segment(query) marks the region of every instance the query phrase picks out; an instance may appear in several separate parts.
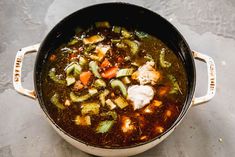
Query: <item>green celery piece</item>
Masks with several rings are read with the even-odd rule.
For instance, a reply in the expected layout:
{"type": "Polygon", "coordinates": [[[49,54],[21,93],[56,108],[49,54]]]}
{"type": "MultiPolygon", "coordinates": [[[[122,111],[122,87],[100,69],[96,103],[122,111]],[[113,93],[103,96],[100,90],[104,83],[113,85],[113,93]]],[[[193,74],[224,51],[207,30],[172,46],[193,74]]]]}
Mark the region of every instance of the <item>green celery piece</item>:
{"type": "Polygon", "coordinates": [[[91,103],[85,103],[80,106],[82,106],[81,113],[83,115],[87,115],[87,114],[91,115],[95,115],[99,114],[99,110],[100,106],[98,103],[93,102],[91,103]]]}
{"type": "Polygon", "coordinates": [[[67,86],[69,86],[75,83],[76,81],[74,77],[75,76],[67,76],[66,78],[67,86]]]}
{"type": "Polygon", "coordinates": [[[111,80],[110,83],[112,88],[114,88],[118,87],[122,93],[125,98],[127,95],[127,91],[126,86],[122,83],[123,82],[117,79],[113,80],[111,80]]]}
{"type": "Polygon", "coordinates": [[[95,61],[91,61],[89,64],[89,67],[92,72],[93,73],[95,77],[100,78],[101,78],[101,77],[98,71],[99,69],[99,67],[95,61]]]}
{"type": "Polygon", "coordinates": [[[160,59],[159,57],[161,67],[165,68],[169,68],[171,65],[171,63],[167,61],[165,61],[165,49],[163,48],[160,53],[160,59]]]}
{"type": "Polygon", "coordinates": [[[57,108],[62,110],[65,109],[65,106],[59,102],[59,94],[57,93],[55,93],[51,98],[50,100],[52,104],[56,106],[57,108]]]}
{"type": "Polygon", "coordinates": [[[80,96],[75,95],[72,91],[70,94],[70,98],[72,101],[73,102],[82,102],[87,100],[92,96],[89,94],[87,94],[80,96]]]}
{"type": "Polygon", "coordinates": [[[99,133],[106,133],[111,129],[114,124],[115,121],[111,120],[107,120],[105,121],[101,121],[98,125],[96,129],[96,132],[99,133]]]}
{"type": "Polygon", "coordinates": [[[117,113],[114,111],[107,111],[109,112],[104,112],[100,114],[100,116],[104,117],[111,116],[115,121],[117,118],[117,113]]]}
{"type": "Polygon", "coordinates": [[[66,81],[64,80],[59,79],[56,75],[55,68],[52,68],[49,72],[49,74],[48,74],[50,78],[51,79],[56,83],[58,83],[64,85],[66,84],[66,81]]]}
{"type": "Polygon", "coordinates": [[[118,71],[116,75],[117,78],[125,76],[129,76],[132,75],[132,74],[134,70],[133,68],[129,68],[125,69],[122,69],[118,70],[118,71]]]}
{"type": "Polygon", "coordinates": [[[115,104],[120,108],[122,109],[128,106],[129,105],[128,102],[122,97],[120,96],[114,100],[115,104]]]}

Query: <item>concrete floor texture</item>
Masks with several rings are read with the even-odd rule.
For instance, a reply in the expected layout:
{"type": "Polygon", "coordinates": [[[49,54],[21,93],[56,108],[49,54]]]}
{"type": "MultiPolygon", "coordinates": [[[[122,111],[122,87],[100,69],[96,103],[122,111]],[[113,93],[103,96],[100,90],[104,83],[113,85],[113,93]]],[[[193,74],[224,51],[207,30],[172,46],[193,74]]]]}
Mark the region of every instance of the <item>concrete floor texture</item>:
{"type": "MultiPolygon", "coordinates": [[[[217,93],[213,100],[199,106],[191,108],[182,122],[168,138],[158,145],[150,150],[135,156],[138,157],[231,157],[235,156],[235,106],[233,97],[235,94],[235,69],[235,4],[234,0],[156,0],[130,0],[125,2],[127,2],[143,6],[160,14],[172,23],[181,32],[188,42],[191,48],[205,54],[209,55],[215,60],[217,73],[217,93]]],[[[89,5],[105,2],[111,2],[106,0],[62,0],[1,0],[0,3],[0,157],[89,157],[91,156],[75,148],[65,141],[57,134],[46,120],[42,111],[37,101],[31,99],[23,96],[15,92],[12,83],[12,74],[14,58],[17,52],[20,48],[41,42],[45,36],[57,22],[74,11],[89,5]]],[[[207,83],[206,65],[196,61],[197,75],[197,85],[195,95],[200,96],[205,94],[207,83]]],[[[32,78],[35,55],[25,57],[23,72],[23,86],[29,89],[33,89],[33,80],[32,78]]]]}

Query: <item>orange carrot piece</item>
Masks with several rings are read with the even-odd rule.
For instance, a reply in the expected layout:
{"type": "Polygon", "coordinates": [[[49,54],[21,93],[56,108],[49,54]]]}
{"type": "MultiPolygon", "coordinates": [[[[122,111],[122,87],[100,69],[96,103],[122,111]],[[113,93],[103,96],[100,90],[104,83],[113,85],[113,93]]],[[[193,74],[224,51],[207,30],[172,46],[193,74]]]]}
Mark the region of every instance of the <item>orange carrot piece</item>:
{"type": "Polygon", "coordinates": [[[90,79],[91,79],[92,73],[89,71],[85,71],[87,72],[82,72],[80,75],[80,81],[81,81],[83,85],[87,85],[88,84],[90,79]]]}
{"type": "Polygon", "coordinates": [[[103,76],[101,77],[108,79],[112,79],[110,78],[116,77],[117,71],[118,71],[118,67],[117,66],[113,66],[115,67],[112,67],[108,69],[100,75],[103,76]]]}
{"type": "Polygon", "coordinates": [[[100,66],[101,68],[105,68],[111,66],[111,64],[107,58],[105,58],[103,62],[102,62],[100,66]]]}

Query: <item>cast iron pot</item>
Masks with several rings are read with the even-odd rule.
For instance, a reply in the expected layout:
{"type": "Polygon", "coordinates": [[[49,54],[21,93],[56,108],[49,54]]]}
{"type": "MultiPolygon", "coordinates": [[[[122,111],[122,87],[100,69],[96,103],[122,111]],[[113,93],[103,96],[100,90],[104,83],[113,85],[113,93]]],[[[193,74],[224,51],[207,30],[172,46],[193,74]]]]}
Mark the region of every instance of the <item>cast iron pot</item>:
{"type": "Polygon", "coordinates": [[[153,12],[142,7],[124,3],[107,3],[95,5],[81,9],[68,16],[61,21],[51,30],[42,43],[20,49],[16,55],[13,74],[13,83],[15,90],[24,95],[38,100],[42,110],[45,114],[49,122],[58,133],[67,141],[79,149],[88,153],[99,156],[128,156],[137,154],[145,151],[155,146],[171,134],[184,117],[191,106],[200,104],[210,100],[215,95],[216,87],[216,78],[215,65],[213,59],[206,55],[191,50],[183,37],[174,26],[161,16],[153,12]],[[146,32],[159,38],[170,48],[171,48],[182,61],[186,70],[188,82],[188,90],[186,99],[181,113],[173,125],[162,134],[146,142],[126,147],[114,148],[107,148],[91,145],[80,140],[72,136],[57,125],[53,120],[48,113],[44,103],[44,99],[42,95],[42,89],[41,85],[42,81],[42,72],[47,56],[64,42],[65,42],[74,35],[74,29],[78,26],[85,28],[98,21],[108,21],[113,25],[123,26],[129,28],[129,27],[146,32]],[[37,52],[34,70],[34,90],[28,90],[23,88],[21,84],[21,71],[24,55],[33,52],[37,52]],[[198,98],[194,98],[194,93],[196,82],[196,72],[194,59],[199,59],[207,64],[208,76],[208,89],[206,95],[198,98]]]}

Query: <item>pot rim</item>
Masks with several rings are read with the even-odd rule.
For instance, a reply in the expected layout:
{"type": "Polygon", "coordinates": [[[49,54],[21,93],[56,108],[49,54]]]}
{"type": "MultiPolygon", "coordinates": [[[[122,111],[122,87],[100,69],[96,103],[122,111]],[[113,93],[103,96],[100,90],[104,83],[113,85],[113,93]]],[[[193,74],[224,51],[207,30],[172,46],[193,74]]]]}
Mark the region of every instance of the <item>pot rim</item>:
{"type": "MultiPolygon", "coordinates": [[[[150,143],[154,141],[159,139],[177,126],[181,121],[188,111],[192,103],[192,101],[194,94],[196,82],[196,79],[193,80],[191,90],[186,91],[188,92],[184,102],[182,110],[180,114],[172,125],[166,130],[161,134],[151,139],[144,142],[139,143],[128,146],[111,147],[94,145],[87,142],[85,142],[71,135],[60,127],[56,122],[52,119],[43,103],[42,99],[39,98],[40,96],[39,90],[37,86],[37,80],[36,82],[37,75],[36,71],[36,66],[34,66],[34,84],[36,95],[38,98],[39,104],[41,108],[47,117],[52,123],[52,124],[56,126],[56,128],[72,139],[85,145],[103,149],[125,149],[132,148],[145,145],[145,144],[150,143]],[[187,103],[191,102],[190,103],[190,104],[187,103]]],[[[112,5],[110,4],[119,5],[125,5],[133,7],[136,7],[141,9],[152,13],[159,17],[159,18],[167,23],[179,36],[182,40],[186,47],[190,52],[192,52],[189,46],[186,41],[182,35],[177,29],[175,26],[174,26],[167,20],[163,17],[157,13],[151,10],[138,5],[124,2],[107,2],[105,3],[100,3],[84,7],[72,13],[65,17],[56,24],[50,31],[44,39],[42,43],[39,48],[39,52],[41,52],[42,45],[43,46],[46,42],[46,40],[57,27],[59,25],[64,21],[70,17],[74,16],[79,11],[85,10],[94,7],[102,5],[112,5]]],[[[194,70],[193,75],[194,73],[194,78],[196,78],[195,62],[194,61],[192,53],[189,54],[192,59],[192,65],[194,70]]],[[[39,53],[37,53],[36,60],[35,64],[36,64],[39,57],[39,53]]]]}

